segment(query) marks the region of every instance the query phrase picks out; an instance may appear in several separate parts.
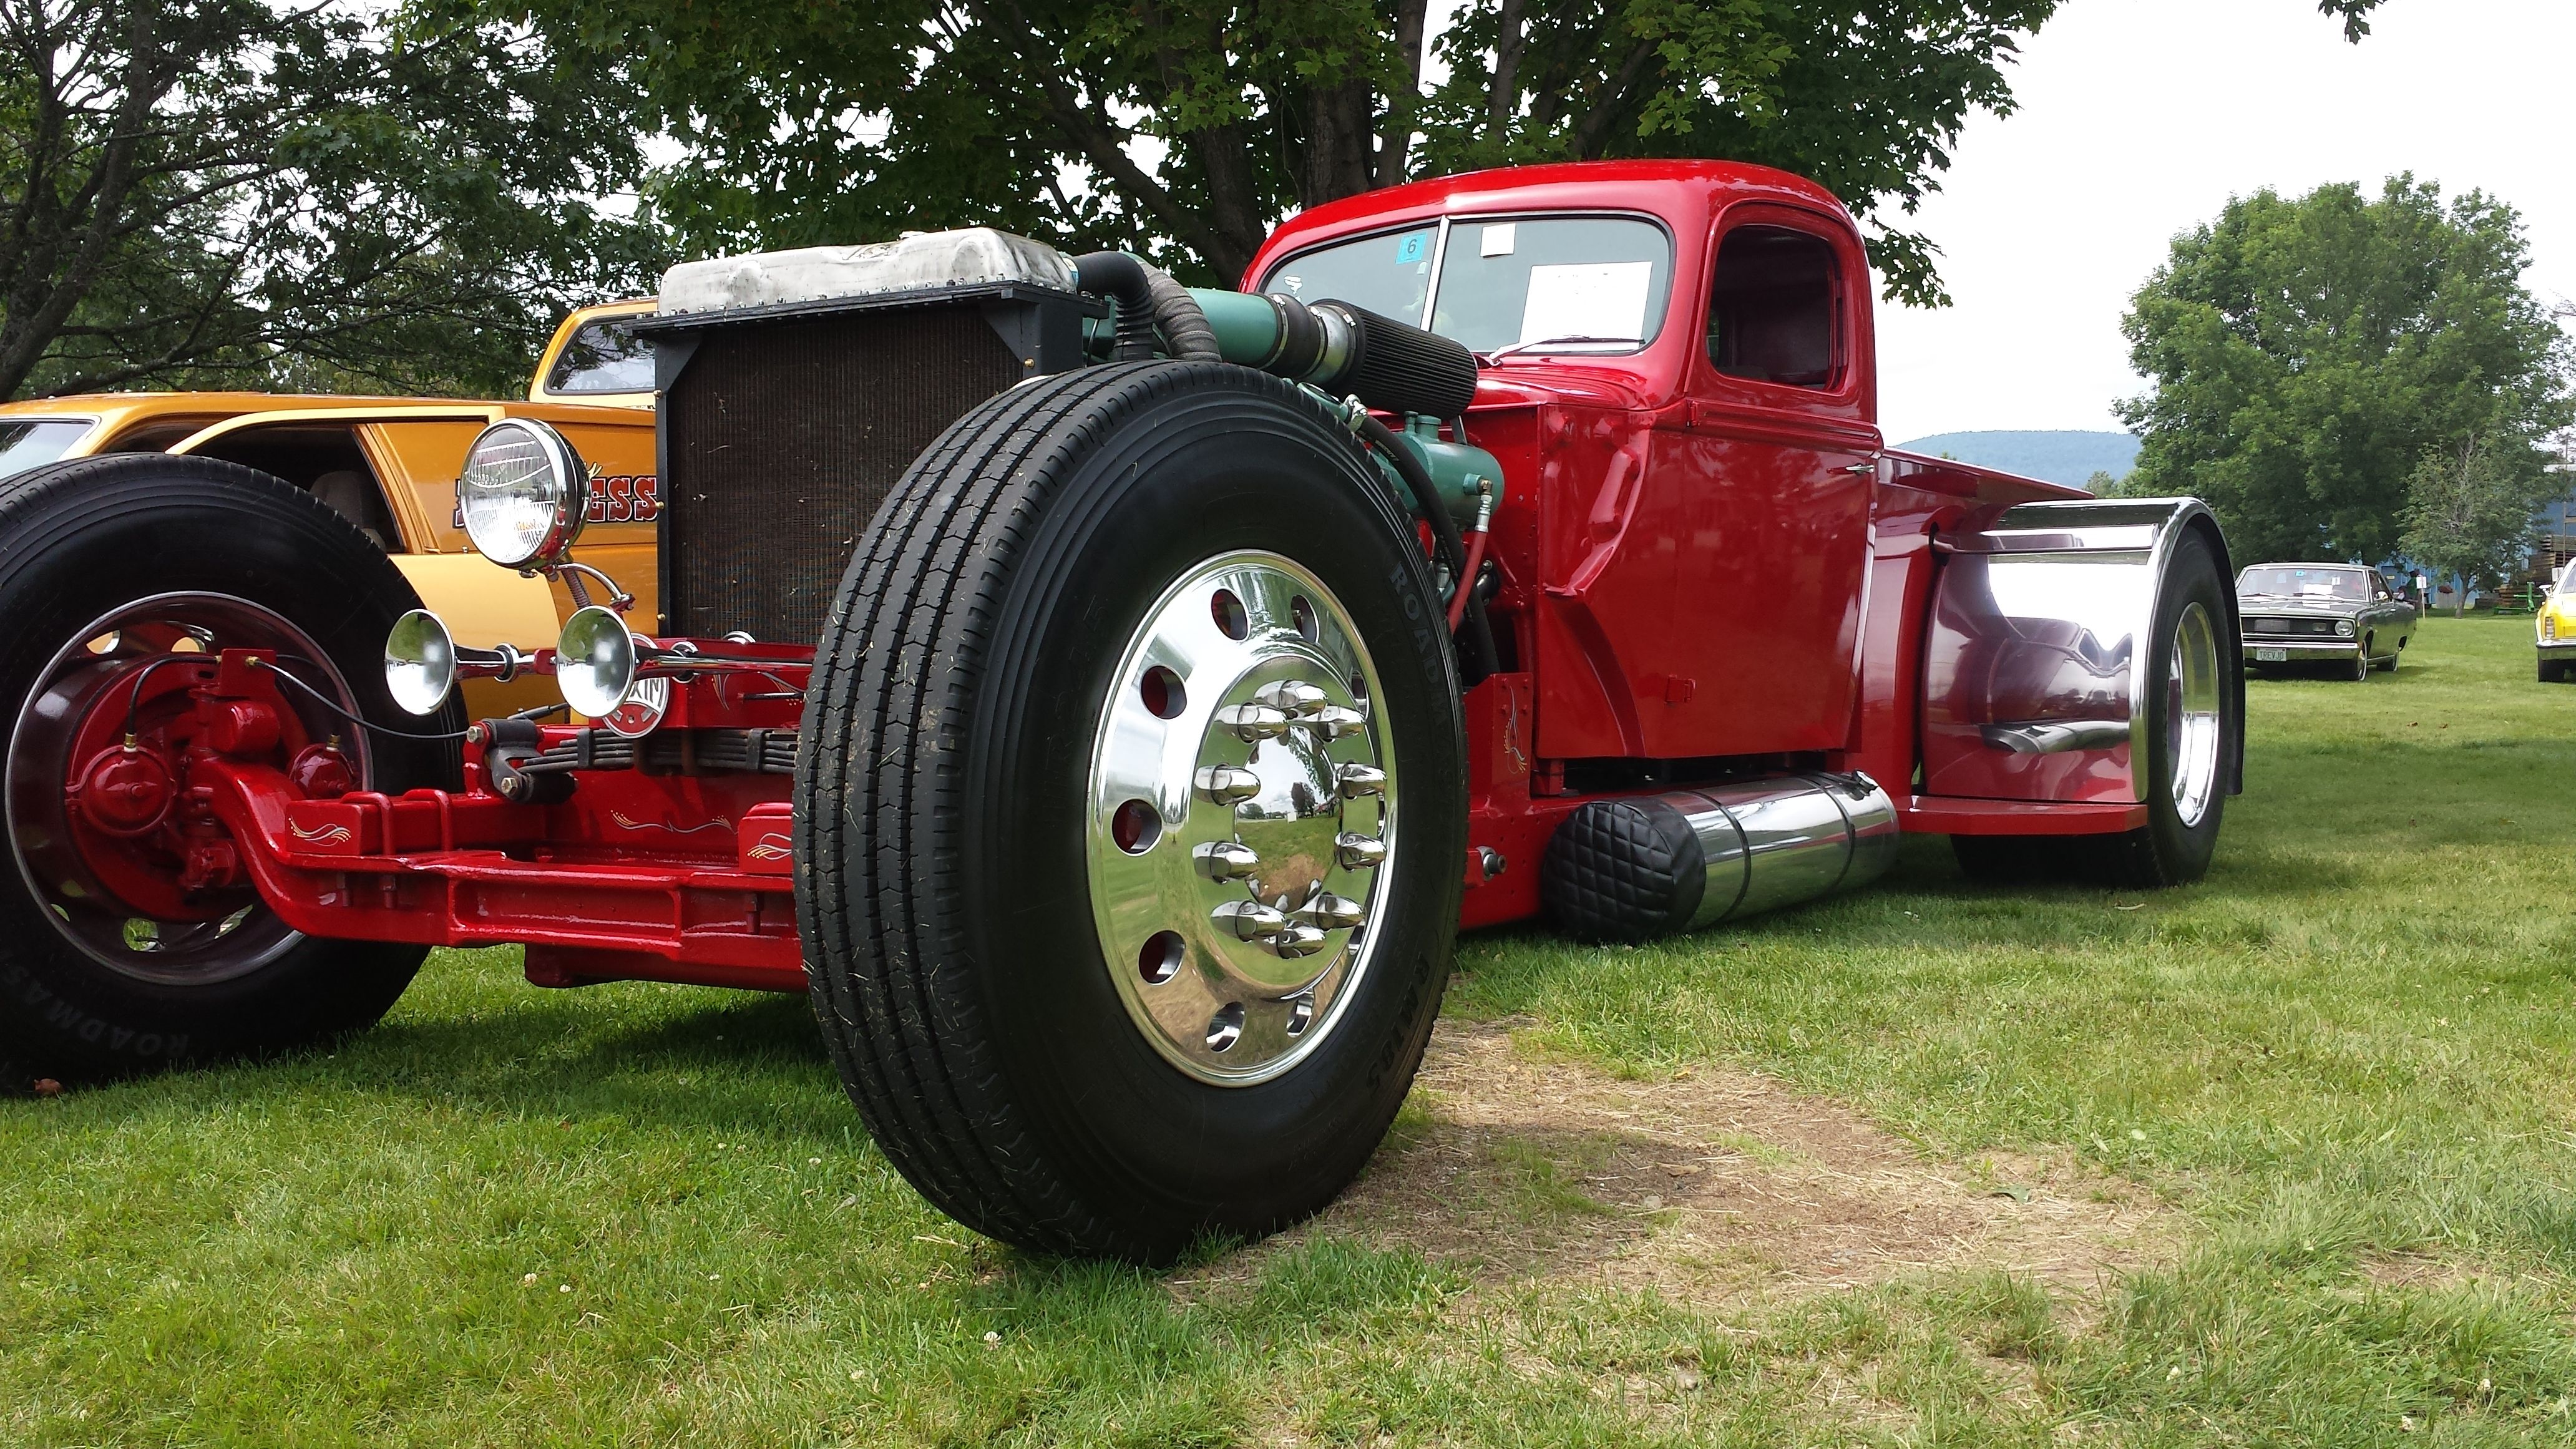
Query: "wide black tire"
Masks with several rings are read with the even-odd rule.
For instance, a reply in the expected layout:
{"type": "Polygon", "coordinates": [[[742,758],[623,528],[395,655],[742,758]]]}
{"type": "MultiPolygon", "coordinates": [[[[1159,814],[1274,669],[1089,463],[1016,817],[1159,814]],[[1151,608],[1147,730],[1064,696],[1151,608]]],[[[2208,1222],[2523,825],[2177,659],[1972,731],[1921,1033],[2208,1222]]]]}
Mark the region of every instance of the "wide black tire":
{"type": "Polygon", "coordinates": [[[2366,637],[2357,651],[2352,677],[2355,682],[2369,683],[2373,668],[2370,655],[2370,640],[2366,637]]]}
{"type": "Polygon", "coordinates": [[[2138,658],[2146,678],[2148,760],[2147,825],[2117,836],[1952,836],[1953,853],[1965,876],[1984,884],[2066,882],[2140,889],[2165,888],[2201,880],[2214,856],[2227,796],[2234,790],[2242,756],[2245,669],[2228,577],[2209,538],[2194,529],[2178,540],[2168,559],[2148,648],[2138,658]],[[2194,603],[2201,607],[2217,635],[2217,782],[2197,820],[2187,820],[2174,795],[2175,761],[2162,743],[2168,738],[2171,676],[2177,631],[2194,603]]]}
{"type": "MultiPolygon", "coordinates": [[[[0,697],[10,712],[0,747],[24,727],[31,695],[59,651],[78,640],[85,625],[148,597],[173,593],[230,595],[285,619],[322,648],[369,717],[426,733],[385,696],[382,645],[395,618],[419,603],[410,585],[376,545],[333,510],[275,477],[217,460],[126,453],[48,465],[0,482],[0,697]]],[[[426,953],[420,946],[282,936],[261,965],[219,981],[189,982],[139,976],[80,948],[36,892],[15,842],[0,866],[0,1089],[23,1089],[32,1078],[101,1078],[181,1063],[298,1047],[370,1025],[398,999],[426,953]]],[[[389,791],[448,783],[456,771],[454,746],[379,739],[368,742],[366,787],[389,791]]]]}
{"type": "Polygon", "coordinates": [[[796,896],[817,1017],[852,1099],[893,1164],[933,1203],[980,1232],[1034,1250],[1167,1262],[1205,1234],[1261,1235],[1314,1212],[1361,1170],[1409,1090],[1447,979],[1462,886],[1466,795],[1457,671],[1410,520],[1337,418],[1286,383],[1224,364],[1156,362],[1093,368],[1014,388],[961,419],[911,467],[869,527],[833,606],[810,687],[795,790],[796,896]],[[1124,1009],[1093,922],[1084,842],[1099,825],[1086,794],[1092,742],[1123,644],[1167,586],[1199,562],[1236,548],[1274,552],[1313,572],[1346,607],[1381,674],[1380,709],[1404,786],[1399,843],[1378,874],[1374,963],[1352,988],[1340,1020],[1291,1070],[1258,1086],[1210,1085],[1167,1063],[1124,1009]]]}

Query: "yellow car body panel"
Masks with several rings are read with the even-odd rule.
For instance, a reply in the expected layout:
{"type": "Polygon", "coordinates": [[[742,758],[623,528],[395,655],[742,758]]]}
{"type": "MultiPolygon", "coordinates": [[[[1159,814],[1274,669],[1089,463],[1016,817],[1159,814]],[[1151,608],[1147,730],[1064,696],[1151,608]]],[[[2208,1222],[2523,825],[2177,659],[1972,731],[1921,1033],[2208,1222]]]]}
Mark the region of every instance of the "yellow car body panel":
{"type": "MultiPolygon", "coordinates": [[[[658,615],[658,496],[652,395],[591,394],[578,404],[555,401],[464,401],[230,392],[76,395],[0,405],[0,427],[19,422],[83,421],[89,429],[60,454],[67,458],[113,452],[162,451],[240,461],[314,492],[376,538],[461,644],[548,647],[575,605],[565,585],[495,567],[473,552],[462,528],[455,489],[465,453],[481,430],[506,416],[542,420],[562,432],[589,466],[593,495],[576,556],[613,577],[637,598],[635,618],[647,630],[658,615]]],[[[556,700],[550,680],[530,677],[505,685],[473,680],[464,687],[468,714],[479,719],[556,700]]],[[[577,310],[559,328],[535,375],[538,393],[567,342],[584,322],[650,311],[649,300],[577,310]]]]}
{"type": "Polygon", "coordinates": [[[2576,570],[2561,572],[2549,593],[2540,601],[2535,620],[2535,644],[2545,680],[2553,669],[2560,671],[2557,677],[2564,678],[2569,670],[2576,670],[2576,588],[2571,588],[2571,580],[2576,580],[2576,570]]]}

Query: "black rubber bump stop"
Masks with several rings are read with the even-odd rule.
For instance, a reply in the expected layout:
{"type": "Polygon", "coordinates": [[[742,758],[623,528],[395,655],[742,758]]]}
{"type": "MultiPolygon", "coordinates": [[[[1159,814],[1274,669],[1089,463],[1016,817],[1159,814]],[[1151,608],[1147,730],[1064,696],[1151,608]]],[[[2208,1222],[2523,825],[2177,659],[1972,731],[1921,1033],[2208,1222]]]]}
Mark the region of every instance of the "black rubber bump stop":
{"type": "Polygon", "coordinates": [[[1686,927],[1699,905],[1705,888],[1705,862],[1697,837],[1681,812],[1659,799],[1594,801],[1578,808],[1553,834],[1545,855],[1541,884],[1544,907],[1560,932],[1581,940],[1637,943],[1672,934],[1686,927]]]}

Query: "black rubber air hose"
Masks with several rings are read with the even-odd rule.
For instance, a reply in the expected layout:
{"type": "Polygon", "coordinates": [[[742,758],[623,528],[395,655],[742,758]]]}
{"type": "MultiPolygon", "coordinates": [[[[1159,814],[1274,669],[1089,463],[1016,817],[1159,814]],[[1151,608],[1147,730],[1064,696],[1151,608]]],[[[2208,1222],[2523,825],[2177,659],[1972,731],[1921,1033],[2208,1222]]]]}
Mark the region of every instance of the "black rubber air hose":
{"type": "Polygon", "coordinates": [[[1223,358],[1214,333],[1198,305],[1178,283],[1166,273],[1126,252],[1103,250],[1074,259],[1078,285],[1083,292],[1110,297],[1116,304],[1114,361],[1143,360],[1155,356],[1157,327],[1175,359],[1216,361],[1223,358]]]}
{"type": "Polygon", "coordinates": [[[1213,330],[1200,307],[1185,288],[1163,270],[1146,264],[1144,268],[1149,292],[1153,300],[1153,316],[1176,359],[1218,361],[1224,358],[1213,330]]]}
{"type": "Polygon", "coordinates": [[[1115,303],[1115,343],[1111,359],[1117,361],[1148,360],[1155,355],[1154,302],[1144,263],[1123,251],[1101,251],[1074,258],[1077,284],[1083,292],[1108,297],[1115,303]]]}

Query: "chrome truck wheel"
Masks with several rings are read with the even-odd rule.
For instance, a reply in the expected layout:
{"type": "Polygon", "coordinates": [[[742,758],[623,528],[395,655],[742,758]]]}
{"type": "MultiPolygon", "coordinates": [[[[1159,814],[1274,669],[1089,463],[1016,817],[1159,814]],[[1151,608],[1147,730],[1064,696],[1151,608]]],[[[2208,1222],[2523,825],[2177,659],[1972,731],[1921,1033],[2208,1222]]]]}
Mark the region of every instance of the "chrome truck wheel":
{"type": "Polygon", "coordinates": [[[1109,973],[1138,1031],[1181,1072],[1219,1086],[1258,1083],[1289,1070],[1331,1035],[1376,943],[1367,926],[1383,858],[1393,849],[1397,782],[1370,706],[1378,691],[1368,653],[1345,609],[1315,575],[1283,557],[1250,551],[1212,559],[1187,572],[1153,606],[1122,653],[1094,740],[1087,861],[1093,918],[1109,973]]]}
{"type": "Polygon", "coordinates": [[[2216,627],[2203,601],[2188,602],[2177,617],[2165,667],[2162,745],[2166,776],[2176,822],[2186,829],[2199,825],[2221,795],[2220,772],[2227,727],[2222,708],[2223,688],[2216,627]]]}
{"type": "Polygon", "coordinates": [[[1221,363],[1148,363],[1094,368],[1016,388],[966,416],[914,464],[862,539],[817,656],[796,790],[798,905],[818,1016],[853,1099],[891,1160],[936,1204],[980,1231],[1034,1249],[1166,1260],[1204,1233],[1265,1233],[1326,1203],[1364,1164],[1410,1085],[1447,973],[1466,849],[1463,744],[1455,670],[1411,524],[1346,430],[1296,389],[1221,363]]]}
{"type": "MultiPolygon", "coordinates": [[[[198,1058],[294,1046],[375,1021],[410,980],[423,948],[310,939],[286,928],[261,901],[219,821],[186,791],[188,751],[203,738],[194,695],[226,648],[274,649],[281,668],[341,709],[390,720],[378,663],[383,631],[417,599],[380,550],[331,510],[279,480],[225,463],[155,455],[120,455],[50,465],[0,484],[0,664],[8,862],[0,867],[0,1091],[26,1076],[95,1077],[198,1058]]],[[[317,788],[403,789],[445,781],[453,767],[444,747],[367,739],[312,696],[281,689],[287,707],[251,730],[255,746],[229,745],[317,788]]]]}

